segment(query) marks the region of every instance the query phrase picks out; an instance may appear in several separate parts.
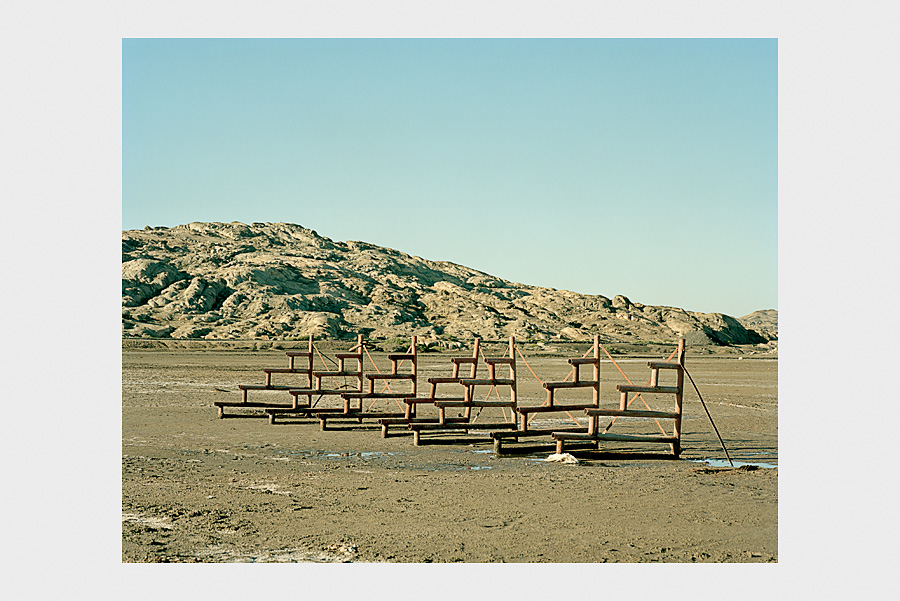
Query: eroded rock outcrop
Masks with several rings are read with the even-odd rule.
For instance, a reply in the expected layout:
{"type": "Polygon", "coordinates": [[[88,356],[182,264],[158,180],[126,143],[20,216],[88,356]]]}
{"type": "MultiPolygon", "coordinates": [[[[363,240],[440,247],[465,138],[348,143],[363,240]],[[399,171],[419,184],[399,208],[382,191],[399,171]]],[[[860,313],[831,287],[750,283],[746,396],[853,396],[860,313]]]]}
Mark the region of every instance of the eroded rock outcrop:
{"type": "Polygon", "coordinates": [[[436,344],[449,345],[476,335],[491,341],[512,335],[527,340],[553,339],[586,340],[598,332],[604,341],[639,341],[668,342],[692,332],[718,344],[759,344],[777,338],[777,312],[757,312],[739,320],[721,313],[702,314],[671,307],[645,306],[619,294],[610,298],[514,283],[449,262],[432,261],[363,242],[335,242],[299,225],[280,223],[195,223],[169,228],[149,228],[123,232],[122,255],[123,335],[127,337],[159,337],[225,339],[299,339],[311,333],[320,338],[349,338],[361,332],[372,338],[393,339],[415,334],[436,344]]]}

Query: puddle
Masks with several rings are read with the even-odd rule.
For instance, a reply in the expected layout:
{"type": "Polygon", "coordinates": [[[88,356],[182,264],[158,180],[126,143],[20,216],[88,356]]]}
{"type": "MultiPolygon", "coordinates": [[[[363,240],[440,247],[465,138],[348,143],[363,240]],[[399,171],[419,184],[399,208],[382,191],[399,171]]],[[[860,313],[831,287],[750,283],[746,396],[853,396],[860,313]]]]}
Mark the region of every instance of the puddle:
{"type": "Polygon", "coordinates": [[[389,457],[397,455],[399,453],[385,452],[348,452],[350,451],[341,452],[321,450],[310,450],[276,450],[277,453],[309,458],[343,459],[358,458],[369,459],[376,458],[376,459],[389,457]]]}
{"type": "MultiPolygon", "coordinates": [[[[701,463],[711,466],[709,467],[724,468],[732,467],[728,460],[711,459],[707,459],[703,460],[688,460],[695,463],[701,463]]],[[[735,468],[746,466],[750,466],[760,468],[772,469],[778,467],[777,464],[754,462],[750,462],[732,461],[735,468]]]]}

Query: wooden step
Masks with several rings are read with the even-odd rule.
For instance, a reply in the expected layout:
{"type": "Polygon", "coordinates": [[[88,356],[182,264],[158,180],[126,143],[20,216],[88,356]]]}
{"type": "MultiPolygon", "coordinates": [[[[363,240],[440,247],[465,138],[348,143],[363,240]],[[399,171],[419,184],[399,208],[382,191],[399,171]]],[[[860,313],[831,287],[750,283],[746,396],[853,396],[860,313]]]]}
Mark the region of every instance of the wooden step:
{"type": "Polygon", "coordinates": [[[406,353],[408,354],[389,354],[388,359],[392,361],[400,361],[413,360],[417,355],[406,353]]]}
{"type": "Polygon", "coordinates": [[[245,402],[237,401],[217,401],[212,404],[217,407],[237,407],[260,408],[290,408],[294,405],[290,404],[277,403],[255,402],[249,401],[245,402]]]}
{"type": "Polygon", "coordinates": [[[454,357],[449,360],[455,364],[468,364],[477,363],[478,358],[474,357],[454,357]]]}
{"type": "Polygon", "coordinates": [[[590,416],[619,417],[652,418],[674,419],[680,417],[680,414],[673,412],[645,410],[617,410],[593,408],[585,408],[584,412],[590,416]]]}
{"type": "Polygon", "coordinates": [[[399,399],[410,398],[416,396],[412,393],[378,393],[356,392],[344,392],[340,395],[346,399],[399,399]]]}
{"type": "Polygon", "coordinates": [[[507,429],[516,430],[516,423],[470,423],[446,422],[445,424],[435,423],[413,423],[409,424],[409,429],[414,430],[436,430],[451,429],[458,430],[462,429],[467,430],[494,430],[507,429]]]}
{"type": "Polygon", "coordinates": [[[427,382],[431,384],[450,383],[459,383],[461,379],[460,377],[433,377],[427,379],[427,382]]]}
{"type": "Polygon", "coordinates": [[[517,403],[510,401],[454,401],[439,399],[434,402],[436,407],[506,407],[515,408],[517,403]]]}
{"type": "Polygon", "coordinates": [[[336,377],[343,376],[358,376],[363,373],[359,371],[349,371],[345,370],[343,371],[312,371],[313,376],[318,378],[330,376],[336,377]]]}
{"type": "Polygon", "coordinates": [[[682,369],[681,365],[677,363],[657,362],[652,361],[648,362],[648,366],[653,369],[682,369]]]}
{"type": "Polygon", "coordinates": [[[362,353],[339,353],[334,356],[339,359],[355,359],[362,360],[362,353]]]}
{"type": "Polygon", "coordinates": [[[237,386],[241,390],[263,390],[286,391],[290,391],[291,389],[296,387],[296,385],[266,385],[262,384],[258,385],[254,384],[241,384],[237,386]]]}
{"type": "Polygon", "coordinates": [[[320,411],[315,413],[317,418],[330,420],[337,419],[374,419],[385,418],[402,419],[405,414],[395,412],[391,413],[379,412],[354,411],[333,413],[329,412],[320,411]]]}
{"type": "Polygon", "coordinates": [[[297,413],[316,414],[326,412],[332,412],[343,413],[343,408],[315,408],[307,406],[301,406],[296,408],[291,407],[266,409],[266,413],[270,415],[277,414],[286,414],[297,413]]]}
{"type": "Polygon", "coordinates": [[[310,370],[307,368],[264,368],[262,371],[266,373],[294,373],[307,374],[310,370]]]}
{"type": "Polygon", "coordinates": [[[596,405],[590,404],[560,405],[557,404],[549,406],[517,406],[516,411],[522,414],[567,411],[575,411],[586,410],[590,408],[596,408],[596,405]]]}
{"type": "Polygon", "coordinates": [[[348,389],[308,389],[310,388],[300,389],[293,388],[287,391],[293,396],[306,395],[342,395],[348,392],[348,389]]]}
{"type": "MultiPolygon", "coordinates": [[[[414,423],[438,423],[438,418],[422,417],[424,418],[412,418],[399,417],[395,418],[383,418],[378,421],[383,425],[402,425],[414,423]]],[[[445,423],[465,423],[467,418],[448,418],[445,419],[445,423]]]]}
{"type": "Polygon", "coordinates": [[[587,365],[596,364],[599,362],[599,358],[569,358],[568,363],[572,365],[587,365]]]}
{"type": "Polygon", "coordinates": [[[567,381],[565,382],[548,382],[544,384],[544,387],[549,390],[553,389],[568,388],[580,388],[593,387],[599,384],[597,381],[583,381],[573,382],[567,381]]]}
{"type": "Polygon", "coordinates": [[[484,358],[485,363],[492,365],[511,365],[515,364],[515,359],[507,357],[500,357],[496,358],[484,358]]]}
{"type": "Polygon", "coordinates": [[[437,401],[450,401],[463,402],[465,399],[462,397],[439,397],[435,398],[427,397],[423,397],[421,398],[408,398],[404,399],[405,403],[410,405],[417,404],[433,404],[437,401]]]}
{"type": "Polygon", "coordinates": [[[511,431],[501,431],[493,432],[489,435],[494,439],[503,438],[510,438],[536,436],[546,436],[555,433],[565,433],[569,432],[576,433],[583,433],[586,427],[573,427],[569,429],[556,427],[556,428],[530,429],[526,431],[517,430],[511,431]]]}
{"type": "Polygon", "coordinates": [[[678,387],[652,386],[628,385],[617,385],[617,389],[621,392],[659,393],[672,394],[677,394],[681,392],[678,387]]]}
{"type": "Polygon", "coordinates": [[[412,380],[416,379],[416,374],[381,374],[375,373],[377,374],[366,374],[366,378],[370,380],[398,380],[405,379],[412,380]]]}
{"type": "Polygon", "coordinates": [[[583,434],[571,432],[557,431],[552,434],[553,438],[557,440],[579,440],[602,441],[662,443],[676,443],[679,441],[678,437],[672,436],[640,435],[612,434],[607,433],[593,435],[585,433],[583,434]]]}
{"type": "Polygon", "coordinates": [[[306,351],[296,351],[290,350],[285,352],[286,355],[290,357],[305,357],[312,356],[313,353],[306,351]]]}
{"type": "Polygon", "coordinates": [[[515,380],[511,379],[461,379],[460,384],[467,386],[485,385],[502,386],[506,385],[511,386],[515,385],[515,380]]]}

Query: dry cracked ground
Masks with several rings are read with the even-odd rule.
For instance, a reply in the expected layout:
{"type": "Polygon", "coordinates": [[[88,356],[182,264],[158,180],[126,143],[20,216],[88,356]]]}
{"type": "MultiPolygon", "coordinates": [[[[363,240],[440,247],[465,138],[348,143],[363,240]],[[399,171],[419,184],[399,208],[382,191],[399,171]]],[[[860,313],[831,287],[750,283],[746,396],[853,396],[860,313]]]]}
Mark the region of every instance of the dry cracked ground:
{"type": "MultiPolygon", "coordinates": [[[[145,348],[124,341],[122,359],[122,558],[124,562],[538,562],[542,563],[665,562],[778,562],[777,359],[752,347],[689,349],[686,363],[737,467],[730,468],[696,393],[686,392],[682,458],[673,460],[664,446],[604,443],[599,450],[571,450],[578,464],[546,462],[553,447],[533,447],[497,457],[484,435],[440,435],[417,447],[403,430],[384,439],[373,421],[336,423],[324,432],[312,419],[270,424],[249,410],[235,410],[247,416],[218,419],[213,401],[240,399],[237,384],[263,381],[261,369],[285,364],[285,348],[257,342],[240,343],[188,342],[145,348]]],[[[565,358],[583,354],[587,344],[522,345],[530,366],[543,381],[564,378],[569,368],[565,358]]],[[[619,350],[615,361],[632,380],[646,377],[646,360],[664,358],[667,347],[619,350]]],[[[447,373],[450,353],[421,354],[421,378],[447,373]]],[[[520,403],[540,404],[544,393],[538,381],[529,374],[520,378],[520,403]]],[[[624,381],[611,363],[603,362],[603,403],[616,403],[615,385],[624,381]]],[[[611,431],[655,431],[655,423],[621,421],[611,431]]],[[[325,356],[344,347],[339,342],[319,344],[325,356]]],[[[384,352],[372,353],[381,370],[388,366],[384,352]]],[[[503,419],[491,409],[477,420],[503,419]]],[[[258,398],[278,399],[278,393],[265,392],[258,398]]],[[[553,415],[562,423],[573,424],[567,415],[553,415]]]]}

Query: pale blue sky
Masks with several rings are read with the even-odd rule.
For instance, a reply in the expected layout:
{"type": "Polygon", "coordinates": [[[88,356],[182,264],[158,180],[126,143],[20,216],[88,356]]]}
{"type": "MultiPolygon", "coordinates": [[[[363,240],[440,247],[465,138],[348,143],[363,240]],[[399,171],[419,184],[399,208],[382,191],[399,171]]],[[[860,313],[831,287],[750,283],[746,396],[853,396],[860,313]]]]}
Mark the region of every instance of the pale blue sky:
{"type": "Polygon", "coordinates": [[[609,296],[624,294],[633,301],[737,316],[777,305],[777,41],[773,39],[388,39],[281,39],[235,40],[124,39],[123,44],[123,230],[201,221],[296,222],[334,240],[362,240],[431,259],[453,261],[512,281],[609,296]]]}

